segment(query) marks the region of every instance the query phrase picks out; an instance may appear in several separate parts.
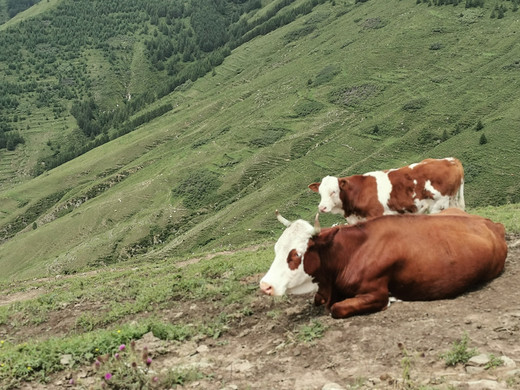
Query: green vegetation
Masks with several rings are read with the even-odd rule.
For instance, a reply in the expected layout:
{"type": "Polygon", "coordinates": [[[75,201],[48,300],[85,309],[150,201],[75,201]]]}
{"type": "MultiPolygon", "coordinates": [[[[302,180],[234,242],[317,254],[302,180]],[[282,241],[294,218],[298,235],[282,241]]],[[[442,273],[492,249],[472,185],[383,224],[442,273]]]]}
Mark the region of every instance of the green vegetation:
{"type": "MultiPolygon", "coordinates": [[[[0,0],[0,291],[10,297],[17,293],[26,298],[0,305],[0,327],[8,330],[0,347],[0,386],[16,388],[25,380],[49,381],[49,376],[64,369],[99,364],[107,369],[95,379],[109,387],[125,387],[121,374],[145,386],[169,387],[199,379],[202,372],[175,366],[155,378],[130,345],[147,333],[176,344],[208,340],[218,344],[234,324],[246,322],[258,312],[254,296],[258,288],[256,276],[265,271],[272,259],[272,244],[283,229],[273,214],[278,208],[286,218],[312,220],[319,199],[306,186],[328,174],[347,175],[409,164],[428,157],[454,156],[462,160],[465,168],[465,194],[468,211],[504,224],[508,233],[520,233],[520,148],[517,127],[520,117],[517,78],[520,67],[520,53],[516,36],[517,1],[333,1],[309,0],[145,2],[141,0],[124,1],[50,0],[35,4],[0,0]],[[62,355],[71,355],[69,365],[61,362],[62,355]],[[131,371],[134,360],[140,369],[131,371]]],[[[326,323],[297,321],[283,327],[304,349],[325,335],[326,323]]],[[[466,337],[443,357],[456,365],[472,353],[466,337]]],[[[412,385],[412,358],[407,353],[401,361],[404,385],[412,385]]],[[[276,304],[262,309],[278,326],[287,315],[276,304]]],[[[342,221],[337,215],[322,215],[322,226],[342,221]]],[[[289,305],[288,297],[271,301],[289,305]]]]}
{"type": "Polygon", "coordinates": [[[453,344],[452,349],[442,354],[441,357],[445,362],[447,366],[454,366],[460,363],[464,364],[468,362],[470,358],[474,356],[478,353],[476,349],[469,349],[468,346],[469,338],[467,334],[465,334],[460,341],[455,341],[453,344]]]}
{"type": "Polygon", "coordinates": [[[504,362],[500,357],[493,354],[492,354],[489,356],[490,360],[488,364],[486,364],[485,368],[488,369],[499,367],[505,364],[504,363],[504,362]]]}
{"type": "Polygon", "coordinates": [[[298,339],[306,343],[309,343],[317,339],[322,338],[326,329],[324,325],[318,320],[312,320],[309,324],[303,325],[299,328],[297,335],[298,339]]]}
{"type": "MultiPolygon", "coordinates": [[[[227,331],[232,323],[254,314],[248,303],[254,298],[252,292],[258,289],[257,283],[243,283],[244,278],[265,269],[271,259],[271,248],[237,253],[231,256],[216,256],[212,259],[187,265],[166,261],[120,269],[114,269],[54,280],[52,286],[43,281],[29,282],[33,288],[43,287],[50,290],[37,298],[0,307],[0,325],[14,326],[18,330],[0,343],[0,385],[14,388],[19,381],[34,380],[45,381],[51,373],[70,367],[95,364],[100,373],[100,380],[109,371],[112,375],[110,385],[130,383],[134,380],[150,383],[154,381],[169,381],[173,385],[196,379],[199,375],[196,371],[179,368],[174,368],[156,379],[146,369],[133,371],[132,360],[141,367],[147,361],[138,359],[139,354],[131,348],[131,342],[150,332],[156,337],[162,340],[182,342],[191,339],[218,338],[227,331]],[[41,324],[48,324],[52,316],[67,316],[74,312],[75,319],[63,337],[46,337],[44,333],[40,338],[28,342],[24,335],[24,329],[41,324]],[[198,312],[170,321],[156,318],[161,312],[190,310],[185,306],[200,301],[215,302],[212,312],[198,312]],[[62,355],[71,355],[66,364],[61,361],[62,355]],[[119,349],[122,344],[127,345],[123,354],[119,349]],[[73,307],[81,307],[80,312],[70,311],[73,307]]],[[[25,283],[16,287],[1,286],[3,291],[22,292],[30,285],[25,283]]]]}
{"type": "MultiPolygon", "coordinates": [[[[490,18],[495,5],[485,2],[479,5],[434,2],[394,1],[386,8],[376,2],[320,2],[304,0],[232,3],[189,3],[163,8],[161,1],[148,6],[137,0],[123,4],[64,0],[39,3],[0,26],[0,34],[9,47],[0,54],[0,68],[6,72],[1,84],[3,134],[18,134],[25,142],[0,152],[0,250],[1,280],[10,280],[78,272],[125,261],[153,261],[272,242],[281,230],[272,214],[276,208],[289,218],[312,219],[318,199],[306,186],[328,174],[346,175],[400,166],[428,157],[457,156],[465,166],[465,199],[470,212],[483,213],[504,224],[509,232],[520,231],[516,219],[520,190],[517,176],[520,165],[516,123],[520,120],[515,82],[520,54],[515,48],[513,2],[498,2],[509,8],[502,19],[490,18]],[[200,20],[210,17],[215,35],[209,42],[200,20]],[[195,68],[206,69],[202,74],[180,80],[195,68]],[[75,20],[70,37],[63,39],[69,20],[75,20]],[[89,32],[91,15],[104,15],[89,32]],[[429,50],[437,42],[443,48],[429,50]],[[486,143],[479,142],[485,131],[486,143]]],[[[323,215],[322,225],[338,222],[339,216],[323,215]]],[[[80,321],[88,328],[89,317],[80,321]]]]}

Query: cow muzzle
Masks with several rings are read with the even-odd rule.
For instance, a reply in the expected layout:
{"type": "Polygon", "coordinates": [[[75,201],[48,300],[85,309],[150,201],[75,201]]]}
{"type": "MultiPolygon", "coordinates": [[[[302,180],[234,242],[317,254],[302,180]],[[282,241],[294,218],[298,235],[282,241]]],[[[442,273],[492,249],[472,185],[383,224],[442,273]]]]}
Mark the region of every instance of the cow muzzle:
{"type": "Polygon", "coordinates": [[[260,282],[260,288],[262,291],[264,293],[268,295],[274,295],[274,288],[269,284],[265,282],[260,282]]]}

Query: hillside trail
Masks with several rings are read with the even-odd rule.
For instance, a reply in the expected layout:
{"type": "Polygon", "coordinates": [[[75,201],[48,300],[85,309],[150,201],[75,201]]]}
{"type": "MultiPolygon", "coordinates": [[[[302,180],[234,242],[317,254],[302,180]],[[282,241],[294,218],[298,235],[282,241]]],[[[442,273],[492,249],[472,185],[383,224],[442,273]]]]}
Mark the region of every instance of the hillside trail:
{"type": "MultiPolygon", "coordinates": [[[[198,374],[198,378],[175,389],[234,390],[238,389],[320,390],[375,389],[520,389],[520,252],[520,236],[508,236],[509,252],[504,273],[486,285],[453,299],[425,302],[396,302],[383,312],[335,320],[322,308],[313,306],[311,295],[291,296],[281,299],[265,296],[258,291],[254,294],[249,313],[237,317],[218,338],[201,337],[181,342],[163,341],[148,333],[137,342],[139,348],[146,346],[153,354],[153,370],[158,373],[171,369],[191,370],[198,374]],[[487,358],[487,363],[447,366],[442,355],[454,350],[454,343],[467,337],[469,348],[487,358]],[[501,358],[502,365],[490,364],[501,358]]],[[[99,373],[89,366],[83,366],[53,374],[47,384],[25,383],[21,389],[59,389],[70,388],[69,381],[72,377],[86,388],[100,383],[99,373]]],[[[220,307],[209,300],[184,303],[173,311],[166,311],[161,314],[164,321],[194,321],[201,318],[219,316],[220,307]]],[[[245,283],[258,283],[262,275],[247,276],[245,283]]]]}

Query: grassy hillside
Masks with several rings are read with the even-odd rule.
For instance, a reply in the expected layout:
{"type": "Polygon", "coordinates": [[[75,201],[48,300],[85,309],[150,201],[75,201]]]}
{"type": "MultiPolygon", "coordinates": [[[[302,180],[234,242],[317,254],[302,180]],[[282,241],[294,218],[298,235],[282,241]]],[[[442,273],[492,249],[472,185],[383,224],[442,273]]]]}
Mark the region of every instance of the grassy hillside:
{"type": "MultiPolygon", "coordinates": [[[[462,160],[466,170],[466,205],[478,212],[489,205],[509,205],[491,214],[507,220],[509,230],[520,230],[518,219],[520,150],[518,128],[520,122],[518,13],[508,10],[501,19],[491,17],[494,5],[487,1],[483,8],[464,8],[464,4],[436,7],[409,1],[337,1],[320,5],[294,22],[237,47],[214,72],[194,82],[189,81],[149,107],[150,111],[169,102],[174,109],[133,131],[40,176],[5,186],[0,192],[0,255],[1,279],[7,280],[62,273],[129,260],[152,260],[179,257],[195,253],[237,248],[275,240],[282,228],[272,215],[277,208],[288,218],[312,218],[319,200],[306,186],[327,174],[344,175],[403,165],[428,157],[454,156],[462,160]],[[480,144],[483,133],[488,142],[480,144]]],[[[138,46],[126,60],[128,68],[138,71],[142,64],[138,46]]],[[[31,145],[19,145],[17,151],[32,156],[31,145]]],[[[323,216],[323,225],[339,221],[338,216],[323,216]]],[[[48,130],[63,122],[63,117],[56,122],[48,120],[48,130]]],[[[144,86],[144,79],[131,79],[144,86]]]]}

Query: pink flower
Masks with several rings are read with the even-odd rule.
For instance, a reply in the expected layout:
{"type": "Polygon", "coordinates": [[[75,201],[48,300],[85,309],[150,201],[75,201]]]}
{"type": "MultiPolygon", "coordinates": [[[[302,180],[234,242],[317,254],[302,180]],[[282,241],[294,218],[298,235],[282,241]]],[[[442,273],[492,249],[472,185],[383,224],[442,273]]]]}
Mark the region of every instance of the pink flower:
{"type": "Polygon", "coordinates": [[[104,377],[106,381],[107,379],[107,381],[110,380],[112,378],[112,374],[110,373],[106,373],[104,377]]]}
{"type": "Polygon", "coordinates": [[[125,350],[126,347],[125,344],[123,344],[119,346],[119,351],[121,351],[125,350]]]}
{"type": "Polygon", "coordinates": [[[120,357],[120,354],[118,353],[117,353],[113,356],[117,359],[121,358],[120,357]]]}
{"type": "Polygon", "coordinates": [[[151,365],[152,361],[152,360],[149,356],[146,360],[146,365],[149,366],[151,365]]]}

